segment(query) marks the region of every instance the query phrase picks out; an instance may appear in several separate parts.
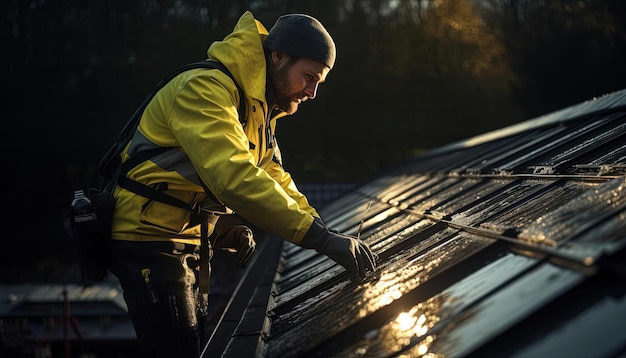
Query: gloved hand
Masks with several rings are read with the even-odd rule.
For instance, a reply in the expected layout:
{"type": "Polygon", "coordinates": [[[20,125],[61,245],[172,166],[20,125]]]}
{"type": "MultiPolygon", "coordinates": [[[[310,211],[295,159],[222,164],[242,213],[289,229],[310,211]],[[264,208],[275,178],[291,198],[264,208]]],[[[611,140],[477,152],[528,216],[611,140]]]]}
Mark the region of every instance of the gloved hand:
{"type": "Polygon", "coordinates": [[[245,268],[251,259],[256,249],[256,243],[254,240],[252,230],[242,223],[241,218],[233,214],[221,215],[215,226],[214,232],[216,237],[214,247],[217,249],[225,249],[233,254],[233,257],[238,266],[245,268]]]}
{"type": "Polygon", "coordinates": [[[368,245],[361,241],[356,239],[330,230],[323,224],[321,220],[315,220],[299,245],[305,248],[314,249],[318,252],[327,256],[345,268],[351,277],[359,276],[362,279],[366,277],[368,271],[373,272],[376,267],[375,257],[368,245]]]}

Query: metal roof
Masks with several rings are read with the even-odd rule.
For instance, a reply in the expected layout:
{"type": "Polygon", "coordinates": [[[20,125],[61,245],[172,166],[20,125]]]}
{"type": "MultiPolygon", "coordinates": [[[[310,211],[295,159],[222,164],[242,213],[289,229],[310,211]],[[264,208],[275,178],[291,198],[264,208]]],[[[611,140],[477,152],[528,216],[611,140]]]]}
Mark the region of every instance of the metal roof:
{"type": "Polygon", "coordinates": [[[246,273],[202,356],[315,357],[462,357],[484,356],[531,357],[609,357],[626,355],[626,89],[527,121],[430,151],[372,180],[319,210],[328,226],[366,241],[378,256],[379,269],[362,283],[351,282],[342,268],[326,257],[275,238],[264,239],[254,261],[246,273]]]}
{"type": "Polygon", "coordinates": [[[103,282],[96,285],[60,284],[22,284],[0,285],[0,315],[3,321],[3,328],[8,331],[14,331],[24,329],[19,322],[28,322],[27,328],[30,336],[34,340],[64,340],[64,325],[55,323],[51,319],[55,318],[62,319],[66,313],[73,318],[74,325],[69,337],[72,341],[78,339],[91,341],[102,340],[136,340],[135,335],[119,285],[109,282],[103,282]]]}

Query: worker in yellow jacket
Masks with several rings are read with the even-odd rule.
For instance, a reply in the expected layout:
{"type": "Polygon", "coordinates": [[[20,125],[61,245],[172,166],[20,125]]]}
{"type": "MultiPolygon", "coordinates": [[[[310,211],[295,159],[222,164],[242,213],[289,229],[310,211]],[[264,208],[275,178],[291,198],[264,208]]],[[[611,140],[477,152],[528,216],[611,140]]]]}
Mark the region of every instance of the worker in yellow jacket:
{"type": "MultiPolygon", "coordinates": [[[[137,130],[122,156],[123,161],[142,151],[163,147],[168,149],[132,169],[128,177],[183,201],[206,215],[209,234],[214,231],[218,234],[215,245],[239,252],[237,259],[244,266],[256,247],[250,226],[306,248],[314,249],[339,263],[351,276],[363,278],[376,267],[374,255],[366,244],[354,238],[329,230],[283,168],[275,133],[276,119],[295,113],[300,104],[315,97],[320,83],[324,82],[335,61],[336,51],[332,38],[320,22],[307,14],[290,14],[281,16],[269,32],[249,11],[242,15],[231,34],[208,47],[208,60],[218,61],[230,71],[237,83],[219,69],[192,69],[179,74],[159,91],[145,109],[137,130]],[[245,119],[239,118],[237,109],[242,100],[245,104],[245,119]],[[236,84],[243,90],[244,99],[240,97],[236,84]]],[[[208,304],[198,289],[201,237],[201,229],[194,211],[172,206],[117,187],[115,191],[116,204],[112,227],[111,271],[119,278],[142,352],[147,356],[198,357],[204,342],[203,322],[208,304]]]]}

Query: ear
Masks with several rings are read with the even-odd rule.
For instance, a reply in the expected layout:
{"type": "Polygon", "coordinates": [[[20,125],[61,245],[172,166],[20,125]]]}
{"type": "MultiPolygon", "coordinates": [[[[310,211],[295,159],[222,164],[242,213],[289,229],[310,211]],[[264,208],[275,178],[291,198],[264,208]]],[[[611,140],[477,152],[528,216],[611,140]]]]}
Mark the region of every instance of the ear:
{"type": "Polygon", "coordinates": [[[281,52],[276,51],[272,51],[270,55],[272,63],[275,66],[280,66],[288,61],[289,56],[281,52]]]}

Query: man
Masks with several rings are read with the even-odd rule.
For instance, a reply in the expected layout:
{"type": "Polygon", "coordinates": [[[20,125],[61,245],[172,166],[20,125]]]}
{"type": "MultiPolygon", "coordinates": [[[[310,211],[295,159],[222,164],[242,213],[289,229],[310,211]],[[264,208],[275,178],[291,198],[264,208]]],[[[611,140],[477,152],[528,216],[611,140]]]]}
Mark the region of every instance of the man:
{"type": "Polygon", "coordinates": [[[208,222],[208,233],[215,231],[217,239],[214,245],[238,251],[237,259],[242,266],[249,260],[255,244],[247,222],[270,234],[326,255],[344,267],[352,277],[364,278],[368,272],[375,270],[375,257],[365,243],[328,229],[282,167],[280,153],[274,134],[277,119],[296,112],[300,104],[315,97],[319,84],[324,82],[335,61],[335,44],[325,28],[314,18],[300,13],[281,16],[269,32],[247,11],[242,15],[231,34],[208,47],[208,58],[226,65],[246,97],[241,99],[236,85],[226,73],[216,69],[194,69],[181,73],[160,90],[146,108],[133,139],[122,155],[124,161],[141,151],[162,147],[173,148],[137,166],[128,173],[129,177],[201,209],[202,215],[141,196],[119,187],[115,190],[116,208],[113,220],[111,272],[119,278],[137,335],[141,353],[150,356],[196,357],[200,354],[204,340],[203,324],[207,303],[199,287],[202,254],[200,250],[202,227],[200,221],[208,222]],[[239,118],[237,108],[245,100],[245,121],[239,118]]]}

